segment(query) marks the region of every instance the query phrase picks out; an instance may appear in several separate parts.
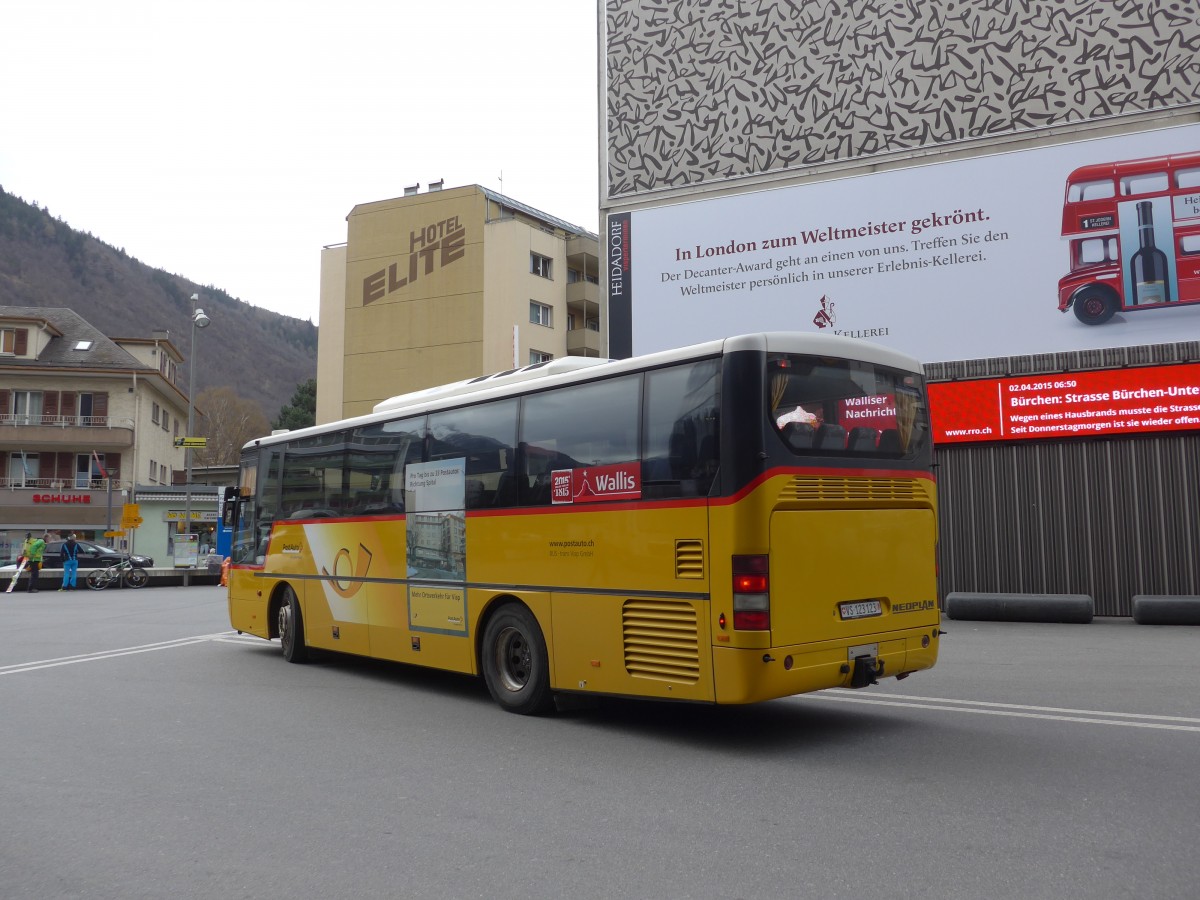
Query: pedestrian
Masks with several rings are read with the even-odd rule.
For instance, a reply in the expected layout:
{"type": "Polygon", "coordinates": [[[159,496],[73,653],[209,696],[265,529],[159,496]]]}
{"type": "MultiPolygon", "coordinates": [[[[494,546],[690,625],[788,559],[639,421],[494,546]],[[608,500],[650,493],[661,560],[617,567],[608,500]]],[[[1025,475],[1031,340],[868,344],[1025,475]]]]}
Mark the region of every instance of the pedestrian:
{"type": "Polygon", "coordinates": [[[75,591],[77,582],[78,562],[79,547],[75,534],[71,533],[64,544],[62,551],[63,581],[60,591],[75,591]]]}
{"type": "Polygon", "coordinates": [[[33,538],[32,533],[27,533],[27,538],[22,551],[26,558],[29,572],[29,580],[26,592],[38,592],[38,574],[42,562],[44,550],[49,533],[47,531],[41,538],[33,538]]]}

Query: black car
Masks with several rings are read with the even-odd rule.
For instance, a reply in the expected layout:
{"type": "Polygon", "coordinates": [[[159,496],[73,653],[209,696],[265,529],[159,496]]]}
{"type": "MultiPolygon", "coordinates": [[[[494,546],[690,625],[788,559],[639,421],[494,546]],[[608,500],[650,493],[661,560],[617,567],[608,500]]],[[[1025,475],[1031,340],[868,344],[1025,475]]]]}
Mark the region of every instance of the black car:
{"type": "MultiPolygon", "coordinates": [[[[80,568],[99,568],[114,565],[125,558],[122,553],[114,549],[83,540],[77,540],[78,550],[78,560],[80,568]]],[[[62,550],[65,540],[52,540],[47,542],[43,554],[43,568],[62,568],[62,550]]],[[[154,563],[152,558],[135,554],[130,556],[131,564],[144,568],[151,568],[154,563]]]]}

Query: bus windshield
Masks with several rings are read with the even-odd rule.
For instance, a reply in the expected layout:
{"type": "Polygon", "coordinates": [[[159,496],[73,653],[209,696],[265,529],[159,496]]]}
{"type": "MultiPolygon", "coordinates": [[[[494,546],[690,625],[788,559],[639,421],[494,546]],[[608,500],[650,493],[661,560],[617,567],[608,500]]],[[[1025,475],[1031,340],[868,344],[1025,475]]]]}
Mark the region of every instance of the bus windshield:
{"type": "Polygon", "coordinates": [[[767,360],[770,420],[788,448],[797,455],[822,454],[911,458],[924,448],[929,439],[922,378],[912,373],[900,372],[860,361],[802,356],[794,354],[773,354],[767,360]]]}

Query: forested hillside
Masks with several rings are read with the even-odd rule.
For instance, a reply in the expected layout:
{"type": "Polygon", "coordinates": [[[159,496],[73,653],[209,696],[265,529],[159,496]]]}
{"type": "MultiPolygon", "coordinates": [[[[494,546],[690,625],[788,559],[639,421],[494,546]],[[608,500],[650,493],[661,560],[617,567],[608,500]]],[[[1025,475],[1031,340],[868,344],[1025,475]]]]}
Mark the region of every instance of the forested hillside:
{"type": "Polygon", "coordinates": [[[190,359],[190,295],[200,293],[201,305],[212,319],[203,333],[197,367],[197,392],[227,386],[242,397],[259,402],[268,420],[274,420],[292,397],[298,385],[316,376],[317,330],[313,323],[260,309],[213,286],[205,286],[141,263],[123,248],[117,249],[54,218],[50,213],[0,189],[0,306],[70,307],[110,337],[150,337],[157,328],[169,331],[171,341],[190,359]]]}

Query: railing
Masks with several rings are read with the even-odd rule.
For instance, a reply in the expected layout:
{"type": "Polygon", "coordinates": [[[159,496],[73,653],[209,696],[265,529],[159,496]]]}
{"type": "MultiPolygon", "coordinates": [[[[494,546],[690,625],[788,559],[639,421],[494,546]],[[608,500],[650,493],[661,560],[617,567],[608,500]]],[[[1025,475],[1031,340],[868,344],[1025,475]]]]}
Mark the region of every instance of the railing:
{"type": "Polygon", "coordinates": [[[132,428],[134,424],[132,418],[117,418],[106,416],[53,415],[43,414],[17,414],[0,415],[0,427],[7,426],[56,426],[61,427],[132,428]]]}
{"type": "MultiPolygon", "coordinates": [[[[81,481],[66,478],[14,477],[0,477],[0,489],[23,489],[65,491],[69,492],[87,490],[102,490],[106,488],[107,481],[103,479],[96,479],[81,481]]],[[[115,472],[111,475],[114,485],[120,482],[120,474],[115,472]]]]}

